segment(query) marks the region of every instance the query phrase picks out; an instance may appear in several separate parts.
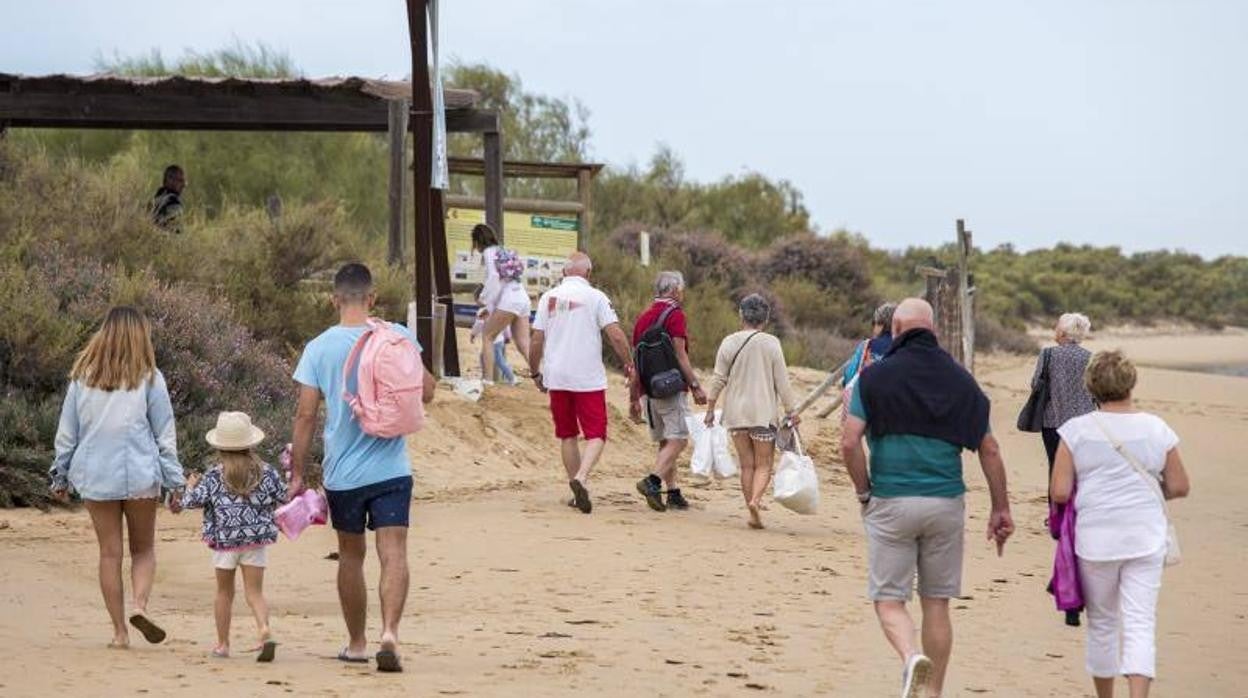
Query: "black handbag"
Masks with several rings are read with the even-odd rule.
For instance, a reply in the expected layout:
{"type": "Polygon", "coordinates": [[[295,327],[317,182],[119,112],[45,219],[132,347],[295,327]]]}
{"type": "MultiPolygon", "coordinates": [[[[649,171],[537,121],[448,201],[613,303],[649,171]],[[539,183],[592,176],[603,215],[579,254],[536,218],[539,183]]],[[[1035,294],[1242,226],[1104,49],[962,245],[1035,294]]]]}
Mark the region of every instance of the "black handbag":
{"type": "Polygon", "coordinates": [[[1042,353],[1042,364],[1040,376],[1027,401],[1018,415],[1017,424],[1017,429],[1024,432],[1037,433],[1042,431],[1044,415],[1050,399],[1050,365],[1051,349],[1045,349],[1042,353]]]}

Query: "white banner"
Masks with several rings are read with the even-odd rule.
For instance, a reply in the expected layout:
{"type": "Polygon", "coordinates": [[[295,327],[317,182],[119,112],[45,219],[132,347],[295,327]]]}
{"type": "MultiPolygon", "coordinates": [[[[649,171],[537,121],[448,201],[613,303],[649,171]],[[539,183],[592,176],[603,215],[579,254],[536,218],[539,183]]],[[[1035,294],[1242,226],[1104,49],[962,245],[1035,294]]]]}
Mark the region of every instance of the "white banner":
{"type": "Polygon", "coordinates": [[[449,188],[449,177],[447,157],[447,136],[445,114],[445,104],[442,80],[440,73],[439,48],[438,0],[429,0],[428,8],[433,66],[432,72],[433,142],[431,186],[436,189],[445,190],[449,188]]]}

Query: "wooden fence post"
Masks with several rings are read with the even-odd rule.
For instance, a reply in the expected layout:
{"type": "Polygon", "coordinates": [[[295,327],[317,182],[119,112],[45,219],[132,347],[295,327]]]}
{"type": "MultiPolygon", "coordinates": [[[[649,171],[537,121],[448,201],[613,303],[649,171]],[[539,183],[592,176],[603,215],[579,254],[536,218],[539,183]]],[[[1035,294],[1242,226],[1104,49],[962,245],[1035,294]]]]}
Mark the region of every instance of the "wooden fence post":
{"type": "Polygon", "coordinates": [[[389,190],[388,194],[389,216],[388,259],[389,264],[405,267],[404,256],[404,233],[405,215],[403,194],[404,190],[406,151],[406,139],[408,112],[410,108],[408,101],[400,99],[388,101],[389,171],[389,190]]]}

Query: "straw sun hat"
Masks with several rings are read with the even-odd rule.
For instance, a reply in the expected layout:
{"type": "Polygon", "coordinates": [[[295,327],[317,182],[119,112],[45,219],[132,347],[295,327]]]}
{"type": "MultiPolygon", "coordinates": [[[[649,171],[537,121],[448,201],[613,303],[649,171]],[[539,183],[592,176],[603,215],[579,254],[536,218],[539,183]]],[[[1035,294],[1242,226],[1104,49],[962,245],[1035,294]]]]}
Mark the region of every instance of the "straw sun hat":
{"type": "Polygon", "coordinates": [[[253,425],[249,416],[241,412],[221,412],[218,417],[216,428],[208,431],[205,438],[209,445],[219,450],[226,451],[238,451],[247,450],[261,443],[265,436],[263,431],[253,425]]]}

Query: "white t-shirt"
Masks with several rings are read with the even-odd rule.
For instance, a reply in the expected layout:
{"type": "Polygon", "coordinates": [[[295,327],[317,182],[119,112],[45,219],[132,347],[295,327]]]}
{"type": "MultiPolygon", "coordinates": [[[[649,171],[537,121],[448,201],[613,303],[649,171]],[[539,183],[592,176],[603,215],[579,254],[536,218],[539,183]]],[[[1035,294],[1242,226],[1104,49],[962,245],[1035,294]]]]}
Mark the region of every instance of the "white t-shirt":
{"type": "Polygon", "coordinates": [[[1106,561],[1129,559],[1152,555],[1165,550],[1167,524],[1164,510],[1153,488],[1124,457],[1117,452],[1095,420],[1099,419],[1106,430],[1154,476],[1160,479],[1168,452],[1177,446],[1180,438],[1160,417],[1146,413],[1117,413],[1097,411],[1068,421],[1057,430],[1073,456],[1077,490],[1075,500],[1076,521],[1075,538],[1077,556],[1085,560],[1106,561]]]}
{"type": "Polygon", "coordinates": [[[545,333],[545,348],[541,371],[544,385],[549,389],[577,392],[592,392],[607,389],[607,375],[602,359],[602,330],[619,320],[607,296],[580,277],[566,277],[560,285],[543,294],[539,301],[533,328],[545,333]]]}

